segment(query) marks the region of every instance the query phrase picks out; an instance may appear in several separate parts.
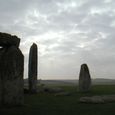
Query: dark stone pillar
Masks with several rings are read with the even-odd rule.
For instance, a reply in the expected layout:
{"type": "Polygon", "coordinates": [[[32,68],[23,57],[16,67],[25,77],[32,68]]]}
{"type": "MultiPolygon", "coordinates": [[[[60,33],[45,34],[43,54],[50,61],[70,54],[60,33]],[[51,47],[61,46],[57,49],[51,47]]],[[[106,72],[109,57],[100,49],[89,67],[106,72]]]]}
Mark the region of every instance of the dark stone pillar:
{"type": "Polygon", "coordinates": [[[37,46],[34,42],[30,49],[29,56],[29,65],[28,69],[29,81],[29,92],[32,93],[37,93],[37,57],[38,59],[37,54],[37,46]]]}
{"type": "Polygon", "coordinates": [[[8,105],[19,105],[23,104],[23,66],[24,60],[23,60],[24,58],[20,50],[17,48],[13,46],[9,47],[11,48],[5,49],[8,51],[5,51],[5,52],[2,59],[3,64],[2,66],[3,68],[2,73],[3,77],[2,75],[3,89],[3,103],[8,105]]]}
{"type": "MultiPolygon", "coordinates": [[[[2,104],[2,80],[1,69],[0,70],[0,107],[2,104]]],[[[2,51],[0,47],[0,65],[1,67],[2,59],[1,61],[2,51]]]]}
{"type": "Polygon", "coordinates": [[[0,107],[2,104],[2,84],[1,75],[0,78],[0,107]]]}
{"type": "Polygon", "coordinates": [[[79,77],[79,91],[82,92],[86,92],[90,90],[91,86],[91,79],[89,71],[87,64],[83,64],[82,63],[80,72],[79,77]]]}

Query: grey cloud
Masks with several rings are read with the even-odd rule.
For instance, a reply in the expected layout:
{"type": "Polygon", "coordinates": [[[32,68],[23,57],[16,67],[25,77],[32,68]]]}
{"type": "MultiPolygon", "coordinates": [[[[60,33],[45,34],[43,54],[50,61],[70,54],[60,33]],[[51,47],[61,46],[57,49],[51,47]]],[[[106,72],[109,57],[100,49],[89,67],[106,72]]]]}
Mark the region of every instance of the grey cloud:
{"type": "MultiPolygon", "coordinates": [[[[115,7],[114,9],[115,2],[113,1],[107,2],[107,0],[100,1],[94,0],[85,0],[87,1],[79,0],[38,0],[9,0],[11,1],[4,0],[0,0],[0,12],[1,16],[0,21],[0,27],[1,31],[2,31],[18,35],[21,39],[21,44],[20,48],[21,48],[25,55],[25,68],[27,68],[28,54],[30,45],[35,41],[39,47],[39,64],[40,64],[39,68],[40,76],[56,76],[57,79],[59,75],[60,76],[65,76],[65,78],[69,78],[70,75],[72,78],[76,78],[77,74],[79,71],[80,64],[86,62],[90,66],[94,76],[98,77],[98,75],[106,77],[110,74],[111,78],[115,76],[114,71],[115,66],[113,62],[115,61],[115,52],[114,54],[115,45],[114,47],[115,39],[114,31],[115,27],[111,25],[114,23],[115,15],[115,7]]],[[[25,75],[27,77],[27,69],[25,75]]]]}

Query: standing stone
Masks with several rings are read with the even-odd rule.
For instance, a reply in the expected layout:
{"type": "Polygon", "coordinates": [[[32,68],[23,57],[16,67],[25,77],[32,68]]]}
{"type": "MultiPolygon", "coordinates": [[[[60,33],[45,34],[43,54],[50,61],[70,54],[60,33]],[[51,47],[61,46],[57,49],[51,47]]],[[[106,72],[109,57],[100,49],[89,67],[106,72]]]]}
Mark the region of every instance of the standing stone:
{"type": "Polygon", "coordinates": [[[0,107],[2,104],[2,85],[3,87],[2,82],[3,84],[2,80],[1,67],[2,61],[1,60],[3,52],[1,47],[0,49],[0,107]]]}
{"type": "Polygon", "coordinates": [[[90,90],[91,86],[91,79],[89,71],[87,64],[83,64],[82,63],[80,72],[79,77],[79,91],[82,92],[86,92],[90,90]]]}
{"type": "Polygon", "coordinates": [[[0,79],[0,107],[2,104],[2,87],[1,82],[2,84],[1,79],[0,77],[0,79]]]}
{"type": "Polygon", "coordinates": [[[30,49],[29,56],[29,66],[28,71],[29,69],[28,73],[29,77],[29,92],[32,93],[36,93],[37,91],[37,57],[38,59],[37,54],[37,46],[34,42],[30,49]]]}
{"type": "Polygon", "coordinates": [[[1,107],[2,102],[2,92],[1,91],[2,91],[1,87],[2,89],[1,82],[2,84],[1,79],[0,77],[0,105],[1,107]]]}
{"type": "Polygon", "coordinates": [[[23,63],[24,59],[23,61],[23,56],[20,50],[17,48],[13,46],[11,46],[11,47],[7,49],[7,52],[6,50],[4,55],[3,56],[3,60],[2,58],[3,63],[2,68],[3,68],[2,73],[3,77],[2,75],[3,89],[3,101],[4,99],[3,103],[8,105],[19,105],[23,104],[23,63]]]}
{"type": "MultiPolygon", "coordinates": [[[[1,88],[0,88],[2,96],[1,97],[2,102],[1,100],[2,105],[8,105],[13,106],[18,105],[22,105],[24,101],[23,84],[23,72],[24,66],[23,68],[24,64],[24,57],[22,53],[18,47],[18,45],[10,44],[1,45],[3,44],[0,45],[4,47],[0,49],[0,78],[2,83],[0,87],[3,87],[1,88]]],[[[8,39],[5,39],[5,37],[4,38],[4,43],[9,43],[10,43],[10,39],[9,37],[9,42],[8,40],[7,42],[8,39]]],[[[12,35],[11,38],[12,40],[12,35]]],[[[18,37],[17,39],[19,39],[18,37]]]]}

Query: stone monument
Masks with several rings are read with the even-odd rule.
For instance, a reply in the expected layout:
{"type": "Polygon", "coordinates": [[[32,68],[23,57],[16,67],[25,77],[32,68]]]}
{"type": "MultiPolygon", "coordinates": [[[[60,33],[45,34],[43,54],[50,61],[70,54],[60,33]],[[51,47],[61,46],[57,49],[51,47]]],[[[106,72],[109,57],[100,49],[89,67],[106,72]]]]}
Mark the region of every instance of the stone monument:
{"type": "Polygon", "coordinates": [[[37,93],[37,57],[38,59],[37,52],[37,46],[34,42],[30,49],[29,56],[29,63],[28,70],[29,84],[29,92],[32,93],[37,93]]]}
{"type": "Polygon", "coordinates": [[[80,72],[79,77],[79,91],[82,92],[86,92],[90,90],[91,86],[91,79],[89,71],[87,64],[83,64],[82,63],[80,72]]]}
{"type": "Polygon", "coordinates": [[[0,52],[0,101],[1,105],[18,105],[22,105],[24,101],[23,86],[23,78],[24,62],[24,57],[22,53],[19,48],[20,39],[16,36],[12,36],[12,35],[5,33],[1,33],[0,31],[0,47],[1,45],[0,52]]]}

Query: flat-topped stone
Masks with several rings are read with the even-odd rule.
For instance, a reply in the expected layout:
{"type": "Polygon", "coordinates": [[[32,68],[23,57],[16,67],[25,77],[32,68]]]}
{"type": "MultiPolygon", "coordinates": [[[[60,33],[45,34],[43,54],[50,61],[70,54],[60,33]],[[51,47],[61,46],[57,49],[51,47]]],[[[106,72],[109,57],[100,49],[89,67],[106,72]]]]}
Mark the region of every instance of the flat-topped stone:
{"type": "Polygon", "coordinates": [[[8,34],[9,33],[4,33],[0,32],[0,46],[6,47],[9,46],[14,46],[19,47],[20,41],[20,40],[17,36],[8,34]]]}

